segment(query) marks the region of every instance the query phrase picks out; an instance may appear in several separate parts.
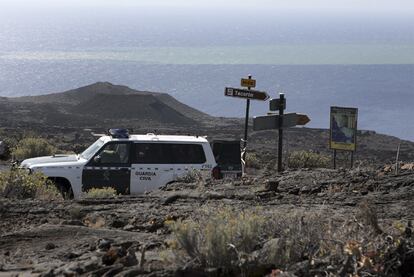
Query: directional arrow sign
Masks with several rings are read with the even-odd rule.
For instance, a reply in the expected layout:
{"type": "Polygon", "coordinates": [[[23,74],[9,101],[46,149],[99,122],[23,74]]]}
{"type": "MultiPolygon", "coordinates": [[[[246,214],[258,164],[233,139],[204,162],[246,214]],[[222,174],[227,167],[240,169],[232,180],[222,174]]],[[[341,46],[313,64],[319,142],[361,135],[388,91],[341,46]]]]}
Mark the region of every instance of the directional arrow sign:
{"type": "Polygon", "coordinates": [[[303,114],[297,114],[298,118],[297,119],[297,125],[306,125],[309,121],[310,123],[310,119],[307,115],[303,114]]]}
{"type": "MultiPolygon", "coordinates": [[[[275,129],[279,129],[279,121],[280,115],[269,115],[267,116],[262,116],[254,117],[253,122],[253,128],[255,131],[264,130],[275,129]]],[[[291,113],[283,115],[283,124],[282,128],[288,128],[293,127],[297,125],[304,125],[310,121],[310,120],[307,115],[298,114],[294,113],[291,113]]]]}
{"type": "Polygon", "coordinates": [[[226,87],[224,95],[226,96],[242,98],[247,99],[260,100],[264,101],[268,99],[270,97],[269,96],[266,92],[253,90],[242,89],[226,87]]]}

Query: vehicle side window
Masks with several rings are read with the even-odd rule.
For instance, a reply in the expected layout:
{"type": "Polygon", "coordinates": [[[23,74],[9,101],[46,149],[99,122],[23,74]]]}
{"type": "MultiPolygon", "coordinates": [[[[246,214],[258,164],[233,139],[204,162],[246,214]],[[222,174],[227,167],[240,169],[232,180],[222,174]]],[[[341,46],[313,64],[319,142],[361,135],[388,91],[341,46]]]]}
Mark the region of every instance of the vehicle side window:
{"type": "Polygon", "coordinates": [[[133,159],[133,163],[140,164],[200,164],[205,163],[206,159],[202,145],[195,144],[161,143],[135,143],[135,149],[133,159]]]}
{"type": "Polygon", "coordinates": [[[104,146],[95,157],[91,161],[93,165],[99,165],[120,164],[129,164],[130,147],[130,143],[109,143],[104,146]]]}
{"type": "Polygon", "coordinates": [[[140,164],[171,164],[172,162],[170,145],[163,143],[136,143],[134,152],[133,163],[140,164]]]}
{"type": "Polygon", "coordinates": [[[202,145],[194,144],[172,144],[171,146],[172,150],[172,154],[174,159],[173,163],[178,164],[200,164],[205,163],[206,159],[202,145]]]}

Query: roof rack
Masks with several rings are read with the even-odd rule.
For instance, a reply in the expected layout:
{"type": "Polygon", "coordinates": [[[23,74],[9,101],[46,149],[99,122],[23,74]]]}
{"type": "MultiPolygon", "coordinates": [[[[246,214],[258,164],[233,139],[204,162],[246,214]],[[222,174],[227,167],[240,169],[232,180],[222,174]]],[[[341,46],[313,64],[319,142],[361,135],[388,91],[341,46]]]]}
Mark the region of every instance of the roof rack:
{"type": "Polygon", "coordinates": [[[108,130],[108,134],[113,138],[129,138],[129,133],[128,129],[117,128],[113,128],[108,130]]]}

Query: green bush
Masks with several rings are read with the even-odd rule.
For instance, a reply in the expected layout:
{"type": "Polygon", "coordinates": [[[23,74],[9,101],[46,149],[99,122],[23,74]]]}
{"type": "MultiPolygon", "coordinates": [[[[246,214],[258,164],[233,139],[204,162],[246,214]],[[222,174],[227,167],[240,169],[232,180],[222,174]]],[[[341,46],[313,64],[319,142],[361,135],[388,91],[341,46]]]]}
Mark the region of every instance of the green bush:
{"type": "Polygon", "coordinates": [[[112,198],[118,196],[118,195],[115,189],[111,187],[106,187],[102,188],[93,188],[87,191],[84,195],[85,198],[93,199],[106,198],[112,198]]]}
{"type": "Polygon", "coordinates": [[[42,138],[25,138],[20,140],[18,144],[13,148],[12,152],[12,156],[19,160],[36,157],[42,156],[46,156],[51,155],[58,150],[53,146],[46,140],[42,138]]]}
{"type": "Polygon", "coordinates": [[[46,176],[41,173],[35,173],[29,174],[26,170],[20,169],[12,169],[12,170],[0,172],[0,197],[20,199],[25,199],[29,198],[34,199],[62,199],[56,187],[46,176]]]}
{"type": "Polygon", "coordinates": [[[330,157],[322,154],[316,153],[312,151],[294,151],[289,155],[288,160],[288,167],[291,168],[324,168],[329,167],[330,163],[330,157]]]}

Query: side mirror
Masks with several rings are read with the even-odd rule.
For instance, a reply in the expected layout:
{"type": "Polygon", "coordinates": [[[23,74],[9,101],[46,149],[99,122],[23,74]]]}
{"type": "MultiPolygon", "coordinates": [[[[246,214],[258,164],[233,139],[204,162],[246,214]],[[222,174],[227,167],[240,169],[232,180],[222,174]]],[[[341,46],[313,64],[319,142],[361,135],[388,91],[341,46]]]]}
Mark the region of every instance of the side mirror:
{"type": "Polygon", "coordinates": [[[102,156],[98,155],[93,158],[94,162],[94,163],[98,164],[101,163],[101,157],[102,156]]]}

